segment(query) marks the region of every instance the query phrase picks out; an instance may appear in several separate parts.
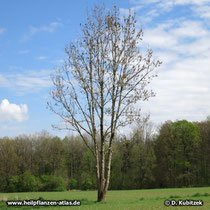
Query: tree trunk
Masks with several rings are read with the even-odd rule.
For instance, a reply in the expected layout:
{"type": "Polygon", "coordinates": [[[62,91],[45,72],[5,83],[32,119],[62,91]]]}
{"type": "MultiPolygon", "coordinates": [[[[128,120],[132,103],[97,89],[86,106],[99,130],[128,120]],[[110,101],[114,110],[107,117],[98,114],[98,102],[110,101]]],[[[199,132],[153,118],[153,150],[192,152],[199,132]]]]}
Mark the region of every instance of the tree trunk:
{"type": "Polygon", "coordinates": [[[96,166],[97,180],[98,196],[97,201],[100,202],[104,201],[106,196],[107,189],[105,188],[104,173],[102,176],[101,169],[102,169],[99,164],[100,163],[98,159],[97,160],[98,164],[96,166]],[[103,179],[102,181],[102,177],[104,177],[103,179]]]}
{"type": "Polygon", "coordinates": [[[104,190],[100,191],[98,189],[98,200],[96,201],[101,202],[105,201],[106,196],[106,192],[108,192],[104,190]]]}
{"type": "MultiPolygon", "coordinates": [[[[97,170],[97,176],[98,192],[98,197],[97,201],[100,202],[106,201],[105,200],[107,191],[108,191],[109,184],[110,178],[111,162],[112,157],[112,153],[111,149],[109,150],[108,159],[106,175],[104,178],[104,180],[101,180],[101,175],[102,177],[101,171],[97,170]]],[[[96,168],[99,169],[99,168],[102,169],[98,166],[100,165],[96,165],[96,168]]]]}

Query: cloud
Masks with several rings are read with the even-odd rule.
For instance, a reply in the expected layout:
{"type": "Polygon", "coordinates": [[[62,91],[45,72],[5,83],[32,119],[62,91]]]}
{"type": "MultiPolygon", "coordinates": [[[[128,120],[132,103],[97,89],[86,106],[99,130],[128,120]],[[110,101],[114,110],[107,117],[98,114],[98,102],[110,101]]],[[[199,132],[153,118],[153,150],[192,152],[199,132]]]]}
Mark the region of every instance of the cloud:
{"type": "Polygon", "coordinates": [[[120,14],[123,16],[128,16],[129,14],[129,9],[125,8],[120,8],[120,14]]]}
{"type": "Polygon", "coordinates": [[[4,33],[6,30],[7,29],[1,28],[0,29],[0,35],[4,33]]]}
{"type": "Polygon", "coordinates": [[[174,3],[177,4],[181,5],[188,4],[202,5],[208,3],[210,3],[210,0],[174,0],[174,3]]]}
{"type": "Polygon", "coordinates": [[[171,30],[170,33],[172,33],[174,37],[175,36],[179,38],[185,37],[190,38],[204,37],[205,36],[209,33],[208,32],[204,27],[200,21],[192,21],[186,20],[188,21],[184,21],[176,28],[171,30]]]}
{"type": "Polygon", "coordinates": [[[184,61],[180,61],[179,65],[174,67],[174,69],[168,69],[168,71],[164,70],[163,72],[159,73],[159,77],[153,83],[152,87],[157,93],[156,97],[152,99],[147,103],[143,104],[143,111],[151,113],[151,118],[156,122],[164,122],[165,120],[169,120],[184,119],[196,121],[197,120],[203,120],[210,112],[210,108],[209,104],[210,98],[209,91],[210,93],[210,87],[209,83],[210,77],[208,73],[209,69],[202,68],[198,68],[199,64],[201,67],[205,63],[201,60],[192,61],[194,60],[188,60],[184,61]]]}
{"type": "Polygon", "coordinates": [[[136,6],[129,9],[125,8],[120,8],[120,14],[123,16],[128,16],[129,14],[129,10],[134,11],[132,12],[137,12],[138,10],[142,8],[142,6],[136,6]]]}
{"type": "Polygon", "coordinates": [[[48,58],[45,56],[40,56],[35,58],[38,60],[46,60],[48,58]]]}
{"type": "Polygon", "coordinates": [[[28,108],[26,104],[17,105],[15,104],[11,104],[7,99],[3,99],[0,105],[0,121],[15,121],[20,122],[24,121],[28,119],[28,108]]]}
{"type": "Polygon", "coordinates": [[[144,35],[143,39],[144,43],[148,45],[152,48],[157,48],[162,50],[166,50],[171,51],[166,53],[171,53],[172,51],[178,55],[181,54],[185,54],[186,56],[193,55],[198,55],[203,52],[209,51],[210,47],[207,43],[209,42],[210,32],[201,21],[195,20],[197,21],[187,20],[181,21],[173,20],[173,22],[169,20],[169,21],[163,24],[159,24],[155,27],[146,28],[144,31],[144,35]]]}
{"type": "Polygon", "coordinates": [[[23,71],[22,73],[8,74],[0,74],[0,87],[4,88],[8,88],[16,91],[17,94],[22,95],[23,95],[27,93],[32,93],[39,92],[41,89],[49,87],[52,85],[50,76],[51,70],[50,70],[42,69],[44,70],[34,71],[23,71]]]}
{"type": "Polygon", "coordinates": [[[24,88],[31,89],[36,88],[40,89],[45,87],[49,87],[50,83],[47,79],[46,77],[38,78],[40,77],[33,77],[29,75],[26,76],[22,75],[18,74],[20,75],[17,75],[16,87],[17,86],[24,88]]]}
{"type": "Polygon", "coordinates": [[[193,42],[188,43],[184,43],[179,45],[174,48],[177,52],[178,53],[179,53],[186,56],[194,56],[198,58],[199,57],[207,58],[210,52],[210,46],[207,44],[205,44],[210,42],[210,37],[206,37],[208,36],[205,37],[201,39],[196,40],[193,42]]]}
{"type": "Polygon", "coordinates": [[[210,0],[130,0],[131,3],[136,4],[157,4],[174,5],[184,5],[189,4],[202,5],[208,3],[210,3],[210,0]]]}
{"type": "MultiPolygon", "coordinates": [[[[197,121],[204,120],[210,113],[210,65],[210,34],[209,22],[210,14],[210,0],[171,0],[167,1],[159,0],[139,0],[141,1],[134,0],[135,6],[145,5],[137,14],[139,21],[147,17],[150,22],[146,22],[143,29],[144,35],[142,44],[151,47],[154,51],[154,55],[164,62],[159,70],[159,76],[153,80],[150,86],[156,93],[156,97],[152,98],[147,102],[139,102],[138,106],[142,108],[142,112],[151,113],[151,120],[156,123],[160,123],[169,120],[177,120],[186,119],[192,121],[197,121]],[[149,13],[153,14],[150,19],[149,13]],[[179,8],[175,6],[184,6],[179,8]]],[[[140,47],[142,50],[142,45],[140,47]]]]}
{"type": "Polygon", "coordinates": [[[0,73],[0,85],[1,87],[5,87],[9,85],[9,83],[7,79],[2,75],[0,73]]]}
{"type": "Polygon", "coordinates": [[[149,46],[162,48],[163,47],[171,48],[177,44],[177,40],[176,37],[172,36],[166,29],[164,25],[161,24],[155,28],[149,28],[144,30],[144,36],[143,38],[144,42],[148,44],[149,46]],[[167,43],[167,45],[164,44],[167,43]]]}
{"type": "Polygon", "coordinates": [[[18,51],[18,54],[28,54],[30,52],[27,50],[22,50],[18,51]]]}
{"type": "Polygon", "coordinates": [[[209,75],[210,67],[210,47],[205,43],[210,43],[209,32],[195,40],[188,43],[181,43],[179,39],[180,34],[170,32],[177,42],[176,46],[171,43],[163,44],[159,49],[155,51],[157,56],[164,62],[159,72],[159,77],[154,80],[151,87],[154,89],[157,94],[155,98],[153,98],[148,102],[139,104],[144,112],[151,112],[151,119],[156,122],[163,122],[166,120],[177,120],[185,119],[193,121],[199,121],[204,119],[210,114],[210,73],[209,75]]]}
{"type": "Polygon", "coordinates": [[[196,13],[198,15],[202,18],[206,19],[210,19],[210,6],[201,6],[199,7],[193,7],[193,9],[196,13]]]}
{"type": "Polygon", "coordinates": [[[164,14],[168,13],[172,11],[176,13],[182,12],[182,8],[185,13],[187,15],[192,15],[198,14],[201,18],[205,19],[209,19],[210,17],[210,11],[209,6],[210,0],[130,0],[130,4],[134,4],[134,7],[141,8],[140,13],[140,20],[144,22],[142,23],[147,23],[151,22],[156,18],[164,14]],[[184,10],[187,6],[189,10],[188,12],[184,11],[184,10]]]}
{"type": "Polygon", "coordinates": [[[26,41],[30,39],[30,38],[36,34],[43,32],[46,32],[51,33],[55,31],[58,27],[62,25],[60,22],[53,22],[48,25],[37,27],[31,26],[29,30],[23,37],[21,40],[24,41],[26,41]]]}

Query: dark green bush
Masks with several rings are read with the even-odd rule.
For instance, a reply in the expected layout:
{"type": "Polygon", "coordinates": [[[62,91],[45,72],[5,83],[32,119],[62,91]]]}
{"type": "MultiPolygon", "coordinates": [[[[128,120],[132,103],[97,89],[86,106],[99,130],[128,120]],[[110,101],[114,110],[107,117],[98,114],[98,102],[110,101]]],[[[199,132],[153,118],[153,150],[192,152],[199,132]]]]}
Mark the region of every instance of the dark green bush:
{"type": "Polygon", "coordinates": [[[81,190],[82,189],[83,190],[87,190],[92,189],[92,185],[93,185],[90,179],[88,178],[86,179],[82,182],[81,190]]]}
{"type": "Polygon", "coordinates": [[[51,180],[50,182],[51,176],[49,175],[42,175],[41,178],[42,187],[41,185],[41,191],[50,191],[51,187],[51,180]]]}
{"type": "Polygon", "coordinates": [[[45,175],[41,176],[42,187],[41,190],[44,191],[65,191],[66,189],[65,183],[63,178],[59,176],[58,176],[45,175]]]}
{"type": "Polygon", "coordinates": [[[6,210],[7,207],[6,202],[2,200],[0,202],[0,208],[3,208],[1,209],[5,208],[6,210]]]}
{"type": "Polygon", "coordinates": [[[69,184],[69,189],[77,189],[78,185],[77,187],[77,180],[75,179],[70,179],[69,184]]]}
{"type": "Polygon", "coordinates": [[[65,191],[66,189],[65,183],[64,179],[60,176],[53,176],[51,180],[53,188],[52,191],[65,191]]]}
{"type": "Polygon", "coordinates": [[[39,191],[41,186],[41,182],[40,182],[39,178],[36,177],[32,175],[30,171],[28,170],[22,175],[20,175],[19,180],[20,191],[24,192],[33,191],[39,191]]]}
{"type": "Polygon", "coordinates": [[[5,178],[2,178],[4,177],[0,175],[0,192],[5,192],[7,187],[7,186],[5,178]]]}
{"type": "Polygon", "coordinates": [[[41,183],[39,178],[32,175],[30,171],[28,170],[22,174],[18,176],[12,176],[9,181],[9,184],[6,190],[8,192],[26,192],[39,191],[41,187],[41,183]]]}
{"type": "Polygon", "coordinates": [[[19,192],[20,190],[20,177],[18,176],[12,176],[9,181],[9,183],[8,190],[6,191],[11,192],[19,192]]]}

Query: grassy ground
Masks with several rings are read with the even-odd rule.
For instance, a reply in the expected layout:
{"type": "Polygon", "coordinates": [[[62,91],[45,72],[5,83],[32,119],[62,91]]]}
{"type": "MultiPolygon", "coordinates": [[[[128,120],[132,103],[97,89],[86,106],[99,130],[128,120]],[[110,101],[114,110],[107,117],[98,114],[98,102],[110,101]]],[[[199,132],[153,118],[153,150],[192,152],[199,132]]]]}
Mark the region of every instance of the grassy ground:
{"type": "Polygon", "coordinates": [[[140,209],[144,210],[159,209],[176,209],[174,210],[183,209],[191,209],[195,210],[199,209],[210,210],[210,187],[204,187],[202,188],[189,188],[163,189],[141,190],[119,191],[109,191],[107,194],[106,201],[102,203],[95,202],[97,193],[94,191],[79,191],[57,192],[41,192],[19,193],[0,193],[0,209],[31,209],[33,208],[28,206],[22,207],[7,207],[5,204],[5,200],[26,200],[43,198],[45,200],[81,200],[81,206],[73,207],[37,207],[34,209],[45,209],[60,210],[67,209],[78,210],[82,209],[97,210],[105,210],[109,209],[114,210],[135,210],[140,209]],[[185,200],[187,199],[194,200],[202,200],[204,203],[204,205],[200,207],[198,206],[186,207],[176,207],[172,206],[168,207],[164,206],[164,200],[185,200]]]}

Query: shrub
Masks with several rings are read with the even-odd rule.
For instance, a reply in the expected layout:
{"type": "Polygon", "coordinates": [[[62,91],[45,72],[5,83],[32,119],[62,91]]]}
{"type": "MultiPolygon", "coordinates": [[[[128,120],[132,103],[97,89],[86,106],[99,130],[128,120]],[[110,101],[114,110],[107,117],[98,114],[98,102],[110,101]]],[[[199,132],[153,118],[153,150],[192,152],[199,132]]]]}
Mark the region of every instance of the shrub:
{"type": "Polygon", "coordinates": [[[5,192],[5,191],[7,187],[6,181],[4,177],[0,175],[0,192],[5,192]]]}
{"type": "Polygon", "coordinates": [[[42,189],[40,190],[47,191],[65,191],[66,189],[65,183],[63,178],[59,176],[44,175],[42,176],[41,177],[42,185],[42,189]]]}
{"type": "Polygon", "coordinates": [[[82,182],[82,187],[81,185],[82,190],[87,190],[92,189],[92,183],[90,179],[88,178],[86,179],[82,182]]]}
{"type": "Polygon", "coordinates": [[[60,176],[53,176],[51,181],[52,183],[52,185],[53,189],[51,190],[56,191],[65,191],[66,189],[65,183],[64,179],[60,176]]]}
{"type": "Polygon", "coordinates": [[[0,208],[3,208],[1,209],[5,208],[6,210],[7,207],[6,202],[2,200],[0,200],[0,208]]]}
{"type": "Polygon", "coordinates": [[[42,175],[41,178],[42,188],[41,186],[41,191],[50,191],[51,189],[51,185],[50,184],[51,180],[50,182],[51,176],[49,175],[42,175]]]}
{"type": "Polygon", "coordinates": [[[18,176],[12,176],[9,181],[8,192],[16,192],[20,191],[20,177],[18,176]]]}
{"type": "Polygon", "coordinates": [[[30,171],[28,169],[24,174],[19,177],[20,191],[26,192],[31,191],[38,191],[40,189],[41,185],[39,178],[36,177],[32,175],[30,171]]]}
{"type": "Polygon", "coordinates": [[[77,180],[75,179],[70,179],[69,184],[69,189],[77,189],[77,180]]]}

